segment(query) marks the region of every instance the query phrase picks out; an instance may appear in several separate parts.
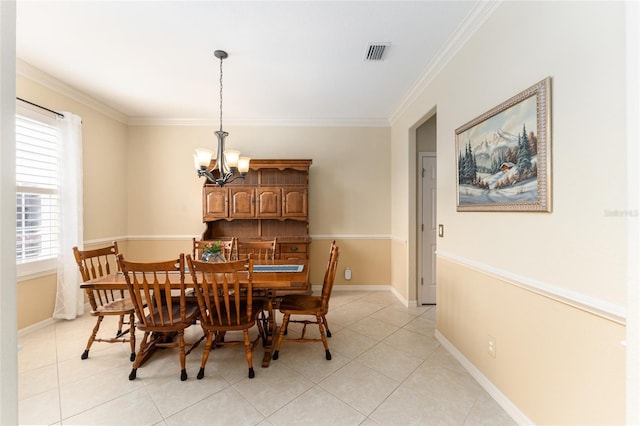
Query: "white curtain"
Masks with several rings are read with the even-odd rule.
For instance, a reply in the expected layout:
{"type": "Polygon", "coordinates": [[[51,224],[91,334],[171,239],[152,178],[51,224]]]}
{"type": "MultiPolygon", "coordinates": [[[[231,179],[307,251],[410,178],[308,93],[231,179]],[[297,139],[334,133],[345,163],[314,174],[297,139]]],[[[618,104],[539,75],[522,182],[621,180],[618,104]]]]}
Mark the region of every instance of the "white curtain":
{"type": "Polygon", "coordinates": [[[59,193],[58,249],[57,266],[57,294],[53,317],[63,319],[73,319],[84,312],[84,301],[83,292],[80,287],[81,279],[72,249],[75,245],[83,249],[83,183],[82,160],[82,121],[80,117],[64,111],[64,117],[58,117],[58,171],[59,193]]]}

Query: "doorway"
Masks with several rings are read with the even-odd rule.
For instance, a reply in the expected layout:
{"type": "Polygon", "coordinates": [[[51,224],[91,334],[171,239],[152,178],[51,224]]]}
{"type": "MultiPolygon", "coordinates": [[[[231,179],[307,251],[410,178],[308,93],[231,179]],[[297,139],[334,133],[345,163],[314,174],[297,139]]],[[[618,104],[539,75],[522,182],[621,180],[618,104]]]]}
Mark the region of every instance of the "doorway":
{"type": "Polygon", "coordinates": [[[419,163],[418,171],[419,181],[418,201],[419,209],[419,251],[418,300],[419,305],[427,305],[436,304],[436,294],[437,290],[436,279],[436,257],[437,233],[436,215],[437,187],[437,168],[436,154],[432,152],[425,153],[421,152],[418,157],[419,163]]]}

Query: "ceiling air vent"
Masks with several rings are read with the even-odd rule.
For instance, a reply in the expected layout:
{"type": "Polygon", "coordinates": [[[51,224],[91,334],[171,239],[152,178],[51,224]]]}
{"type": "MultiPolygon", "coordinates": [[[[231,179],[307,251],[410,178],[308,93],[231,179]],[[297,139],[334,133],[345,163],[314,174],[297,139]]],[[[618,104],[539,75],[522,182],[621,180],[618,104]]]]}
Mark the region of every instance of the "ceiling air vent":
{"type": "Polygon", "coordinates": [[[382,61],[385,52],[390,43],[371,43],[367,46],[364,61],[382,61]]]}

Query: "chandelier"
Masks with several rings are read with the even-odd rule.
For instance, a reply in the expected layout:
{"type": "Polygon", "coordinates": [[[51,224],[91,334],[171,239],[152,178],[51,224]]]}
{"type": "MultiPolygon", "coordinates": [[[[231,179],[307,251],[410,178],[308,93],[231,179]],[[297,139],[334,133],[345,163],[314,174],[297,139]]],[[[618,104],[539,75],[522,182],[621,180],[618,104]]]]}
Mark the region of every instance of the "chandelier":
{"type": "Polygon", "coordinates": [[[220,75],[219,79],[220,85],[220,129],[215,132],[218,139],[218,143],[216,160],[214,166],[209,168],[213,154],[210,150],[198,148],[193,156],[196,169],[199,177],[206,177],[209,182],[222,186],[239,178],[244,178],[249,169],[250,157],[240,157],[240,151],[234,150],[225,150],[225,139],[229,132],[223,131],[222,124],[223,99],[222,95],[223,85],[223,78],[222,61],[229,56],[225,51],[220,50],[216,50],[213,55],[220,60],[220,75]]]}

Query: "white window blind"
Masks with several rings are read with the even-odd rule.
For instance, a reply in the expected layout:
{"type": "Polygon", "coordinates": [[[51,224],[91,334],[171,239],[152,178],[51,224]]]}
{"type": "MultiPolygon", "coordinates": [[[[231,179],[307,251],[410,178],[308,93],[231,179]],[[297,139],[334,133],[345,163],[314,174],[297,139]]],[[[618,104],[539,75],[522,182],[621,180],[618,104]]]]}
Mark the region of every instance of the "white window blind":
{"type": "Polygon", "coordinates": [[[58,200],[57,150],[58,136],[55,116],[25,103],[19,102],[17,107],[16,126],[16,254],[17,264],[55,258],[57,250],[59,205],[58,200]]]}

